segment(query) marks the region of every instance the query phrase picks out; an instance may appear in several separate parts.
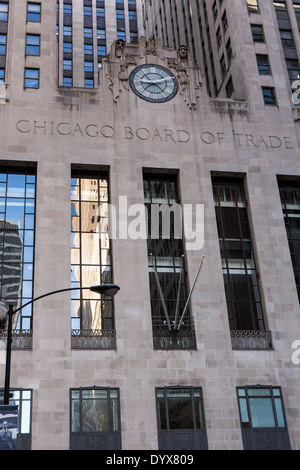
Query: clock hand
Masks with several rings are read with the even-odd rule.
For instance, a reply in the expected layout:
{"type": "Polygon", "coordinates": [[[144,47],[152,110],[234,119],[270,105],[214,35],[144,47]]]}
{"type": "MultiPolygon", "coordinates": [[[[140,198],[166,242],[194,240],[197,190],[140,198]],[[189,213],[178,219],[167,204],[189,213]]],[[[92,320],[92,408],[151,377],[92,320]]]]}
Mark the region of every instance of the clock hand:
{"type": "Polygon", "coordinates": [[[173,78],[171,77],[165,77],[167,78],[162,78],[158,80],[157,80],[154,82],[155,84],[161,82],[173,80],[173,78]]]}

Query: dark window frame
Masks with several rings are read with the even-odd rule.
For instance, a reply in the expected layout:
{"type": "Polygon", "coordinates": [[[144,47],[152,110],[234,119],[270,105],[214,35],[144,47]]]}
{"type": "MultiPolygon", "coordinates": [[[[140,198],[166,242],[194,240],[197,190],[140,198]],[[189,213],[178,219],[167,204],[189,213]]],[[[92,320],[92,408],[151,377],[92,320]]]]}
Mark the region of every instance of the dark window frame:
{"type": "Polygon", "coordinates": [[[121,427],[120,389],[117,387],[107,387],[93,386],[91,387],[79,387],[70,389],[70,450],[122,450],[121,427]],[[101,400],[106,402],[106,412],[108,429],[104,431],[99,431],[84,429],[84,425],[82,412],[83,408],[83,401],[92,401],[95,400],[101,400]],[[73,431],[73,404],[75,401],[79,401],[79,431],[73,431]],[[107,396],[103,398],[84,397],[84,394],[89,392],[106,392],[107,396]],[[113,429],[113,418],[112,414],[114,410],[117,414],[117,430],[113,429]],[[117,404],[117,410],[112,409],[112,400],[115,400],[117,404]],[[112,393],[116,393],[118,397],[111,397],[112,393]],[[73,397],[73,393],[78,395],[78,397],[73,397]]]}
{"type": "Polygon", "coordinates": [[[179,386],[163,386],[155,388],[155,397],[158,437],[159,450],[208,450],[207,431],[202,387],[188,386],[179,386]],[[189,419],[190,423],[187,427],[181,427],[185,417],[180,415],[187,412],[192,413],[189,419]],[[170,424],[170,416],[175,414],[173,412],[178,413],[177,424],[170,424]],[[181,407],[175,401],[181,398],[186,400],[181,407]],[[175,400],[173,411],[171,408],[171,401],[175,400]],[[162,427],[162,414],[165,419],[162,427]],[[183,392],[185,397],[181,396],[183,392]]]}
{"type": "Polygon", "coordinates": [[[240,386],[236,388],[237,397],[241,429],[244,447],[244,450],[291,450],[285,408],[281,386],[263,385],[249,385],[247,386],[240,386]],[[258,422],[253,426],[253,416],[251,403],[258,400],[261,402],[265,400],[271,401],[272,417],[274,421],[274,425],[261,426],[258,422]],[[281,419],[284,425],[280,425],[281,419]]]}

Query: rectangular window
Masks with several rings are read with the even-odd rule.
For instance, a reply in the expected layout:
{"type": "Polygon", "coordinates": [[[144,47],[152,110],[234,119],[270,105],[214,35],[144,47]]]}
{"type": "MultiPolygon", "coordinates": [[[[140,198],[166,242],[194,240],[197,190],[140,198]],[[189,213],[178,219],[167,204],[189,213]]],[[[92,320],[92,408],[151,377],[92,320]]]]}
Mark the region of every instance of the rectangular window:
{"type": "MultiPolygon", "coordinates": [[[[32,390],[20,389],[10,389],[9,405],[18,405],[18,417],[19,433],[17,439],[17,450],[31,450],[31,436],[32,396],[32,390]]],[[[3,388],[0,392],[0,404],[2,404],[4,400],[4,392],[3,388]]]]}
{"type": "Polygon", "coordinates": [[[259,9],[258,0],[247,0],[247,4],[248,12],[251,13],[259,13],[259,9]]]}
{"type": "Polygon", "coordinates": [[[4,68],[0,68],[0,84],[4,84],[5,82],[5,70],[4,68]]]}
{"type": "Polygon", "coordinates": [[[176,175],[156,175],[144,173],[144,200],[148,217],[148,262],[150,290],[154,349],[196,349],[196,342],[193,321],[189,308],[184,311],[188,294],[187,272],[185,267],[183,242],[181,233],[176,233],[178,229],[178,223],[181,219],[181,210],[176,175]],[[163,211],[160,218],[159,211],[163,211]]]}
{"type": "Polygon", "coordinates": [[[6,46],[7,38],[6,34],[0,34],[0,55],[6,55],[6,46]]]}
{"type": "Polygon", "coordinates": [[[250,387],[238,387],[237,391],[243,440],[245,450],[290,450],[290,445],[288,432],[286,424],[283,402],[280,387],[248,386],[250,387]]]}
{"type": "Polygon", "coordinates": [[[294,81],[299,80],[300,78],[300,68],[299,61],[297,60],[290,60],[286,59],[286,63],[289,79],[292,88],[292,86],[294,81]]]}
{"type": "Polygon", "coordinates": [[[159,449],[168,450],[208,450],[202,392],[202,388],[186,387],[177,387],[156,388],[156,403],[157,411],[158,431],[159,449]]]}
{"type": "Polygon", "coordinates": [[[94,387],[90,388],[71,389],[71,404],[70,408],[71,416],[70,450],[121,450],[120,404],[120,398],[119,389],[109,388],[94,387]]]}
{"type": "Polygon", "coordinates": [[[225,288],[229,319],[230,329],[232,333],[232,338],[238,340],[234,347],[251,347],[251,341],[247,342],[252,336],[253,340],[252,347],[267,349],[271,347],[264,333],[256,333],[265,330],[265,325],[263,313],[254,252],[253,248],[250,225],[247,210],[247,203],[242,180],[213,178],[213,187],[217,222],[225,288]],[[249,332],[243,336],[242,331],[249,332]]]}
{"type": "Polygon", "coordinates": [[[0,21],[8,22],[8,3],[1,2],[0,5],[0,21]]]}
{"type": "MultiPolygon", "coordinates": [[[[35,171],[11,169],[12,170],[0,166],[0,298],[5,299],[7,304],[12,304],[15,309],[30,301],[33,297],[34,263],[35,219],[35,190],[36,180],[35,171]]],[[[14,328],[17,330],[31,330],[32,326],[32,306],[30,305],[23,309],[14,320],[14,328]]]]}
{"type": "Polygon", "coordinates": [[[262,75],[270,75],[271,73],[268,55],[262,54],[257,54],[256,56],[259,74],[262,75]]]}
{"type": "MultiPolygon", "coordinates": [[[[108,229],[108,215],[109,191],[108,174],[100,172],[78,172],[74,170],[72,173],[71,188],[71,259],[72,265],[71,269],[72,283],[71,287],[88,287],[112,282],[111,247],[108,229]]],[[[82,290],[72,292],[71,311],[72,333],[73,347],[88,347],[88,341],[90,341],[89,347],[112,349],[115,348],[115,338],[113,304],[112,299],[92,292],[88,290],[82,290]]]]}
{"type": "Polygon", "coordinates": [[[280,29],[280,34],[282,45],[285,48],[295,48],[295,44],[293,34],[291,30],[286,30],[280,29]]]}
{"type": "Polygon", "coordinates": [[[261,25],[256,25],[252,24],[251,27],[252,35],[254,43],[255,42],[264,43],[265,41],[263,26],[261,25]]]}
{"type": "Polygon", "coordinates": [[[37,3],[28,3],[27,6],[27,21],[34,22],[40,22],[41,20],[41,4],[37,3]]]}
{"type": "Polygon", "coordinates": [[[281,180],[283,181],[279,181],[279,188],[283,212],[284,219],[292,261],[299,300],[300,300],[300,184],[298,181],[290,182],[281,180]]]}
{"type": "Polygon", "coordinates": [[[27,88],[35,88],[35,89],[39,88],[39,69],[37,69],[25,68],[25,76],[24,87],[27,88]]]}
{"type": "Polygon", "coordinates": [[[273,1],[276,13],[277,18],[280,19],[288,19],[289,17],[286,4],[285,2],[281,2],[273,1]]]}
{"type": "Polygon", "coordinates": [[[73,86],[73,82],[72,77],[63,77],[63,86],[66,87],[71,87],[73,86]]]}
{"type": "Polygon", "coordinates": [[[40,53],[40,36],[38,35],[27,34],[26,37],[26,54],[29,55],[39,55],[40,53]]]}
{"type": "Polygon", "coordinates": [[[275,89],[272,87],[262,87],[262,92],[265,105],[274,106],[278,105],[277,104],[275,92],[275,89]]]}
{"type": "Polygon", "coordinates": [[[85,88],[89,88],[93,89],[94,87],[94,80],[92,79],[87,79],[86,77],[85,82],[85,88]]]}

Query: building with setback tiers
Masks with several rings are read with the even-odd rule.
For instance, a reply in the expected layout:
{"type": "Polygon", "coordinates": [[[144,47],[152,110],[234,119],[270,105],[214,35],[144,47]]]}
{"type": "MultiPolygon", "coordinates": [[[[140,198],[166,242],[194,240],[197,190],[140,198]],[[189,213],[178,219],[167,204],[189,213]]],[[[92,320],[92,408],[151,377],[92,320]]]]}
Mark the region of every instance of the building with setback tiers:
{"type": "MultiPolygon", "coordinates": [[[[17,308],[42,295],[62,289],[74,289],[38,300],[21,310],[13,326],[10,403],[19,407],[18,448],[59,450],[78,449],[137,450],[300,449],[300,345],[299,276],[300,268],[299,111],[297,94],[299,35],[298,2],[246,1],[125,2],[76,0],[28,2],[0,1],[1,138],[0,143],[0,300],[17,308]],[[82,288],[115,282],[121,289],[113,299],[82,288]]],[[[1,323],[0,379],[4,385],[7,324],[1,323]]]]}

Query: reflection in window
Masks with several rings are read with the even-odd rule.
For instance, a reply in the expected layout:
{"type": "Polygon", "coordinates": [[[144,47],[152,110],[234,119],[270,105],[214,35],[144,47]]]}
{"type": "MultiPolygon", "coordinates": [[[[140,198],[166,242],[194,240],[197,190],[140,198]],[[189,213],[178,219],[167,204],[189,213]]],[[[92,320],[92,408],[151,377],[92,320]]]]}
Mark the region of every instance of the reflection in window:
{"type": "Polygon", "coordinates": [[[120,416],[120,404],[119,389],[94,387],[92,388],[71,389],[71,450],[102,450],[121,449],[120,416]]]}
{"type": "MultiPolygon", "coordinates": [[[[71,287],[88,287],[112,282],[111,257],[111,250],[108,229],[108,213],[109,191],[107,175],[98,173],[91,175],[73,172],[71,186],[71,241],[72,283],[71,287]]],[[[72,291],[72,329],[95,330],[113,330],[114,326],[112,301],[88,290],[72,291]]]]}
{"type": "Polygon", "coordinates": [[[287,234],[294,272],[296,284],[299,299],[300,301],[300,186],[299,182],[279,181],[279,187],[283,211],[284,218],[287,234]]]}
{"type": "Polygon", "coordinates": [[[201,388],[185,387],[176,387],[156,388],[156,402],[158,423],[159,445],[160,449],[174,449],[178,450],[191,449],[203,449],[207,448],[206,430],[205,422],[203,401],[201,388]]]}
{"type": "Polygon", "coordinates": [[[264,450],[285,449],[289,449],[290,447],[282,396],[280,387],[248,386],[250,387],[238,387],[237,391],[240,415],[244,446],[245,450],[266,449],[264,450]],[[269,432],[273,429],[273,433],[269,432]]]}
{"type": "MultiPolygon", "coordinates": [[[[28,171],[20,173],[13,171],[6,170],[0,168],[0,298],[17,308],[31,300],[33,296],[33,274],[34,252],[35,226],[35,189],[36,179],[35,174],[28,171]]],[[[14,327],[17,329],[32,329],[31,321],[32,309],[30,305],[14,316],[14,327]]]]}
{"type": "Polygon", "coordinates": [[[192,319],[187,309],[179,330],[177,329],[188,297],[187,276],[184,260],[184,252],[182,236],[176,229],[178,220],[181,220],[181,215],[176,176],[167,175],[161,176],[144,173],[144,200],[147,211],[148,221],[148,235],[149,275],[154,347],[158,349],[164,349],[172,347],[180,349],[184,348],[191,349],[195,348],[195,341],[192,319]],[[158,210],[162,210],[165,215],[158,218],[158,210]]]}
{"type": "MultiPolygon", "coordinates": [[[[23,389],[10,389],[9,405],[18,405],[18,424],[19,430],[18,441],[17,446],[18,450],[31,450],[31,418],[32,396],[32,391],[23,389]]],[[[0,389],[0,404],[3,404],[4,398],[4,391],[0,389]]]]}
{"type": "Polygon", "coordinates": [[[230,326],[231,330],[263,330],[265,328],[256,268],[255,260],[247,211],[247,205],[242,181],[238,180],[225,180],[213,179],[213,186],[221,255],[230,326]]]}

